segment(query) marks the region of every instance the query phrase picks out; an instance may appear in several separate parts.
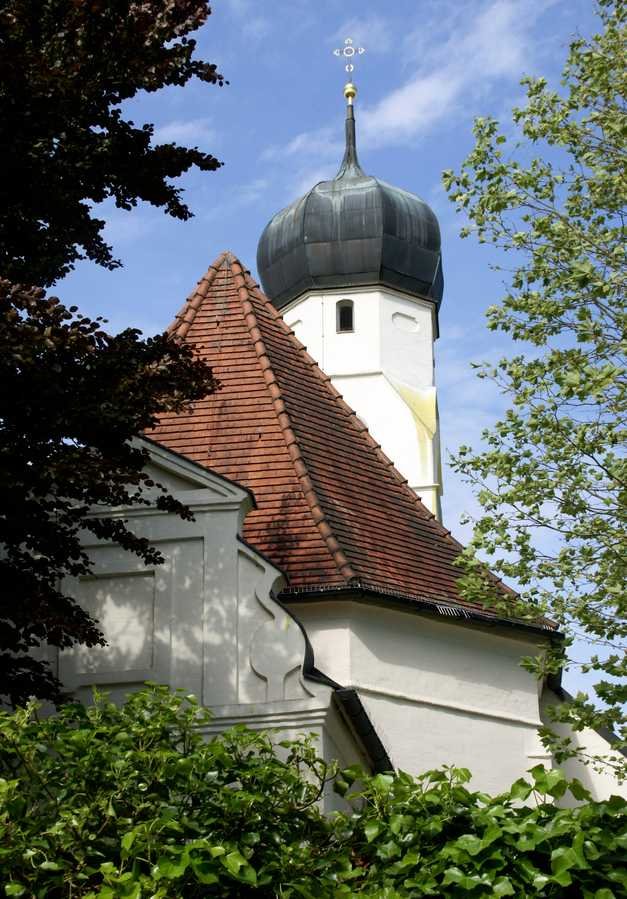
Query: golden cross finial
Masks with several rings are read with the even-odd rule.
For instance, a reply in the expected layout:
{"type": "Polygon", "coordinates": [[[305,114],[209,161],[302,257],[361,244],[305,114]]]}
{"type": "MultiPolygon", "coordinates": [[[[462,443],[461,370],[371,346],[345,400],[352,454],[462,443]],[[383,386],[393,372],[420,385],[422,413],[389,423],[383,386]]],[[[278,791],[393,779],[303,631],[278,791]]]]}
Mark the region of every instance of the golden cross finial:
{"type": "Polygon", "coordinates": [[[353,58],[357,55],[361,55],[365,52],[365,48],[359,46],[355,47],[352,38],[347,38],[344,42],[344,47],[335,49],[333,52],[336,56],[341,57],[346,60],[345,69],[350,79],[344,88],[344,93],[349,107],[352,107],[353,101],[356,95],[357,90],[352,80],[352,74],[354,70],[353,58]]]}

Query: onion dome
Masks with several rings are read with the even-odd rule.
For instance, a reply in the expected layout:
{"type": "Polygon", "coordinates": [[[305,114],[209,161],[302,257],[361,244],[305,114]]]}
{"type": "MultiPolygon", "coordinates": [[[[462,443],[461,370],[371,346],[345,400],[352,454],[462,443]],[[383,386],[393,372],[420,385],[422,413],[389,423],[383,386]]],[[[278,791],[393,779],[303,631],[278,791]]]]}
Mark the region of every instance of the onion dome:
{"type": "Polygon", "coordinates": [[[333,180],[319,182],[305,195],[275,215],[264,229],[258,245],[257,268],[265,293],[279,310],[300,295],[312,289],[343,288],[365,285],[382,285],[418,295],[440,305],[443,289],[439,225],[436,216],[426,203],[413,194],[365,174],[357,159],[353,100],[356,90],[350,83],[344,90],[348,100],[346,122],[346,149],[339,171],[333,180]]]}

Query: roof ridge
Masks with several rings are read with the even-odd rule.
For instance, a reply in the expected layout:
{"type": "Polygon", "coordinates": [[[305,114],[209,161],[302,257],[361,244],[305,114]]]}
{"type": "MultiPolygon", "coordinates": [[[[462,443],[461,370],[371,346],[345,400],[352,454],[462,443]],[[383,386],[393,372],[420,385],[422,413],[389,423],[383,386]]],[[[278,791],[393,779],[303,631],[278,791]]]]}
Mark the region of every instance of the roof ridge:
{"type": "Polygon", "coordinates": [[[206,298],[208,292],[219,270],[232,254],[224,250],[209,267],[206,273],[197,283],[196,288],[192,291],[168,328],[166,332],[181,340],[186,337],[199,309],[206,298]]]}
{"type": "Polygon", "coordinates": [[[246,271],[245,278],[249,283],[249,288],[255,291],[257,298],[265,303],[269,311],[275,318],[297,346],[300,352],[306,359],[313,371],[314,375],[326,385],[346,414],[353,428],[363,434],[368,443],[388,470],[397,484],[403,490],[406,497],[424,513],[425,520],[432,521],[440,536],[450,542],[457,548],[463,550],[463,545],[438,520],[434,514],[430,512],[412,488],[408,486],[408,481],[400,473],[393,462],[383,451],[380,445],[371,434],[367,427],[352,408],[344,399],[332,382],[331,377],[324,373],[317,362],[310,354],[291,328],[287,325],[281,314],[261,290],[259,284],[255,282],[250,273],[246,271]]]}
{"type": "MultiPolygon", "coordinates": [[[[340,573],[347,581],[356,580],[358,576],[350,564],[330,526],[318,499],[301,452],[297,437],[291,425],[290,417],[281,394],[281,390],[273,370],[249,295],[250,286],[247,280],[254,284],[247,271],[233,254],[224,255],[233,274],[244,314],[245,322],[262,369],[264,380],[268,388],[283,436],[306,502],[312,514],[312,518],[330,553],[340,573]]],[[[269,304],[269,300],[261,293],[264,302],[269,304]]]]}

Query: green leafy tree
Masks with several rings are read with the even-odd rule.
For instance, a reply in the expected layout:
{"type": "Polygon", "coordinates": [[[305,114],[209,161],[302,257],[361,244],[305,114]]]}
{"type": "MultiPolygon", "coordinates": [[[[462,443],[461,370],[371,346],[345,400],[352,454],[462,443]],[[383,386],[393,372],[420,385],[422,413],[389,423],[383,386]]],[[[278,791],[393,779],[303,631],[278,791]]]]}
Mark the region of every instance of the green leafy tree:
{"type": "Polygon", "coordinates": [[[194,58],[196,42],[187,35],[204,23],[211,10],[205,0],[109,0],[105,2],[82,0],[5,0],[0,7],[0,274],[11,281],[47,287],[73,267],[75,260],[86,257],[109,268],[119,265],[102,236],[104,222],[93,214],[93,205],[111,197],[119,208],[130,209],[141,199],[182,220],[192,215],[171,180],[195,166],[204,171],[213,171],[221,165],[212,155],[171,143],[152,145],[153,125],[137,126],[123,114],[121,104],[143,90],[152,92],[168,85],[185,85],[193,76],[208,84],[224,84],[215,65],[194,58]]]}
{"type": "MultiPolygon", "coordinates": [[[[627,318],[625,302],[626,111],[626,8],[623,0],[599,0],[600,33],[572,41],[560,89],[553,90],[543,78],[526,78],[527,104],[513,111],[517,135],[514,147],[492,118],[475,122],[476,145],[457,174],[444,172],[444,183],[457,206],[470,220],[462,234],[472,234],[510,254],[509,292],[487,312],[488,326],[526,344],[524,351],[479,370],[480,377],[493,379],[510,402],[509,409],[495,426],[484,432],[484,449],[461,447],[453,466],[474,485],[482,508],[465,561],[464,586],[468,593],[487,594],[478,554],[490,559],[491,568],[521,585],[521,615],[547,614],[557,622],[570,638],[583,637],[593,645],[591,658],[580,660],[583,671],[597,673],[596,693],[604,709],[580,694],[553,713],[576,728],[605,725],[617,730],[625,746],[625,664],[627,556],[627,367],[627,318]]],[[[533,663],[539,675],[557,670],[563,661],[558,655],[533,663]]]]}
{"type": "Polygon", "coordinates": [[[414,778],[402,773],[371,776],[350,768],[335,778],[335,789],[345,797],[347,811],[325,818],[316,804],[335,775],[305,740],[283,742],[279,759],[269,735],[240,727],[207,741],[203,735],[211,716],[190,697],[152,685],[117,707],[96,693],[93,706],[65,705],[57,715],[39,720],[35,705],[0,715],[0,879],[5,895],[54,899],[113,899],[227,897],[330,899],[362,895],[375,899],[408,899],[412,897],[583,897],[587,899],[617,899],[627,892],[625,868],[627,805],[620,797],[593,803],[579,782],[568,784],[560,772],[536,768],[501,796],[491,797],[468,789],[469,771],[447,768],[414,778]],[[570,791],[579,808],[557,807],[570,791]]]}
{"type": "MultiPolygon", "coordinates": [[[[80,547],[79,532],[83,524],[96,535],[112,539],[147,562],[159,562],[161,555],[133,535],[123,523],[100,520],[90,511],[93,506],[143,503],[145,453],[130,444],[132,438],[154,424],[160,412],[184,410],[188,403],[212,392],[217,387],[209,368],[164,334],[147,340],[131,329],[116,336],[105,333],[102,320],[92,321],[40,290],[65,275],[81,257],[111,268],[120,265],[101,236],[104,223],[94,213],[94,205],[108,198],[127,211],[142,199],[183,220],[191,215],[172,179],[194,166],[209,172],[221,164],[211,155],[170,143],[152,145],[153,125],[136,126],[123,113],[121,104],[141,91],[155,91],[167,85],[184,86],[193,76],[211,85],[224,83],[214,64],[195,59],[195,41],[188,35],[205,22],[210,10],[205,0],[92,1],[82,0],[8,0],[0,5],[0,384],[0,690],[0,694],[17,703],[32,694],[59,701],[62,689],[47,664],[31,652],[45,643],[57,648],[103,642],[97,624],[63,591],[63,577],[87,574],[90,562],[80,547]]],[[[163,493],[161,506],[184,516],[188,513],[163,493]]]]}

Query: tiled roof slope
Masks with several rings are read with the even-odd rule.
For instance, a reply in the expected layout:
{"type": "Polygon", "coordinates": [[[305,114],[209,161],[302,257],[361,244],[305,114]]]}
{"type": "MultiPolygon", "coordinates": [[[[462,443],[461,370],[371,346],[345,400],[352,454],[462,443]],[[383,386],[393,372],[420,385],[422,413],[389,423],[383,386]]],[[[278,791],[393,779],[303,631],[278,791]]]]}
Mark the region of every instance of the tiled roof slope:
{"type": "Polygon", "coordinates": [[[455,582],[460,573],[452,565],[461,548],[418,499],[364,427],[235,257],[227,252],[219,257],[199,283],[169,329],[210,363],[223,388],[195,405],[190,414],[164,415],[152,438],[252,490],[258,507],[245,518],[244,537],[286,572],[291,589],[337,588],[355,586],[426,602],[478,609],[460,599],[455,582]]]}

